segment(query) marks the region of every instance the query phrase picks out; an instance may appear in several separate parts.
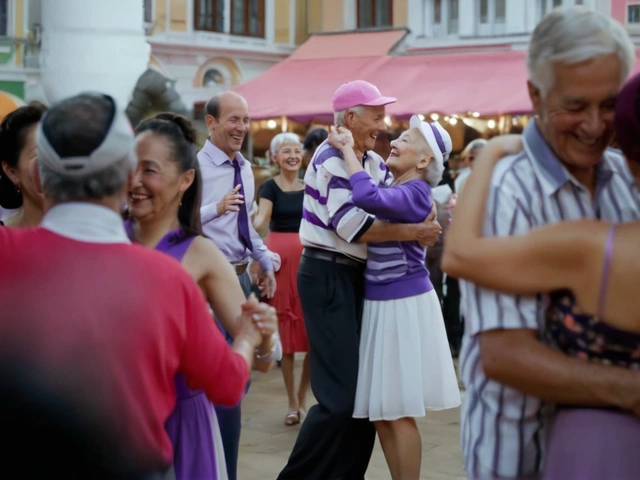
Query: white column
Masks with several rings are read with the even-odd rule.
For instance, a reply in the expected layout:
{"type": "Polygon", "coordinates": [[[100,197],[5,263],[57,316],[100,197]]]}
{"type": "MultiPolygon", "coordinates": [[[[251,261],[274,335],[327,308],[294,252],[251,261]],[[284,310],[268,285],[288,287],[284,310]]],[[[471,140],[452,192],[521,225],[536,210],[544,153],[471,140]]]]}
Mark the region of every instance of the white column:
{"type": "Polygon", "coordinates": [[[290,0],[289,3],[289,43],[291,46],[295,46],[296,37],[297,29],[297,19],[296,0],[290,0]]]}
{"type": "Polygon", "coordinates": [[[539,21],[539,16],[540,6],[538,2],[544,0],[525,0],[526,29],[526,33],[532,33],[536,26],[539,21]]]}
{"type": "Polygon", "coordinates": [[[275,41],[275,0],[265,0],[265,39],[269,45],[273,45],[275,41]]]}
{"type": "Polygon", "coordinates": [[[411,32],[412,38],[423,38],[426,34],[425,30],[426,30],[425,26],[428,25],[426,18],[427,3],[420,0],[409,0],[408,11],[408,26],[411,32]]]}
{"type": "Polygon", "coordinates": [[[146,41],[143,29],[143,11],[141,2],[126,0],[110,0],[106,2],[89,2],[83,0],[42,1],[43,34],[41,56],[42,83],[48,100],[52,103],[84,91],[100,91],[113,96],[122,110],[126,107],[138,78],[147,68],[151,48],[146,41]]]}
{"type": "Polygon", "coordinates": [[[356,30],[358,21],[357,16],[357,7],[356,0],[343,0],[343,30],[356,30]]]}
{"type": "Polygon", "coordinates": [[[476,20],[478,17],[478,9],[475,0],[459,0],[459,36],[464,37],[472,36],[476,35],[476,20]]]}
{"type": "Polygon", "coordinates": [[[527,7],[526,3],[521,1],[522,2],[506,2],[506,33],[511,34],[521,34],[526,32],[527,7]]]}

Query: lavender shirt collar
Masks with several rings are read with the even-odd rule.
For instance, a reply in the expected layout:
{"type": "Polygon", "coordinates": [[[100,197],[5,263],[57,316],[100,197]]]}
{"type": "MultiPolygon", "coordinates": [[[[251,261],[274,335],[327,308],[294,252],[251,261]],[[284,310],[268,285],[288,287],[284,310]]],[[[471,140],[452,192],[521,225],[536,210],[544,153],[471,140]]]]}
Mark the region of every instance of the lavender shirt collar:
{"type": "MultiPolygon", "coordinates": [[[[208,139],[207,139],[203,147],[203,151],[211,160],[214,165],[220,166],[228,162],[230,163],[230,159],[228,157],[221,149],[216,146],[208,139]]],[[[247,161],[240,152],[236,152],[235,156],[235,160],[238,161],[240,166],[247,161]]]]}
{"type": "MultiPolygon", "coordinates": [[[[523,134],[525,149],[537,172],[545,192],[549,195],[554,194],[568,182],[572,183],[582,190],[586,188],[572,176],[560,162],[552,151],[540,132],[535,120],[531,120],[527,125],[524,130],[523,134]]],[[[610,164],[605,154],[596,167],[596,190],[598,190],[608,183],[614,174],[615,167],[610,164]]]]}

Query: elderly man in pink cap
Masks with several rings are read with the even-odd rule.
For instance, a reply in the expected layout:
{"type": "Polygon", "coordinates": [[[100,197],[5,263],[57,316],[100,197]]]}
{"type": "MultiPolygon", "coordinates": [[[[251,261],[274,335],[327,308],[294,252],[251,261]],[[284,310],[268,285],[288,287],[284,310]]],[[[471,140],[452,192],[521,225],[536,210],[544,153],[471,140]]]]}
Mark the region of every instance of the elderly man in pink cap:
{"type": "MultiPolygon", "coordinates": [[[[318,404],[311,408],[303,424],[287,465],[278,478],[282,480],[362,480],[366,472],[375,440],[375,429],[367,419],[352,419],[357,383],[359,342],[364,290],[364,274],[367,252],[366,243],[391,240],[404,241],[417,241],[424,245],[434,244],[441,231],[440,226],[429,218],[419,224],[393,224],[378,219],[354,205],[349,178],[341,152],[324,141],[317,149],[305,174],[305,194],[300,234],[304,248],[298,273],[298,284],[310,348],[311,385],[318,404]]],[[[385,105],[395,102],[395,98],[383,96],[375,86],[365,81],[357,80],[340,85],[333,97],[334,122],[352,131],[355,150],[365,169],[380,184],[389,183],[390,176],[383,159],[372,151],[378,134],[385,131],[385,105]]]]}

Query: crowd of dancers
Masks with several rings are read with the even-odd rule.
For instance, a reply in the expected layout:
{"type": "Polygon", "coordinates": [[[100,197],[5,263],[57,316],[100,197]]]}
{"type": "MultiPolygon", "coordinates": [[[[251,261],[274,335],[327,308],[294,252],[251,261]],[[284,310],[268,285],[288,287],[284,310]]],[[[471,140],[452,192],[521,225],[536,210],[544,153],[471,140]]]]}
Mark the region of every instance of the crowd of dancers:
{"type": "Polygon", "coordinates": [[[507,135],[470,145],[446,208],[434,196],[452,149],[452,139],[441,125],[411,117],[408,129],[392,142],[386,161],[373,151],[377,137],[386,131],[385,106],[397,101],[364,80],[342,84],[333,94],[334,127],[305,147],[294,133],[275,136],[269,150],[280,171],[256,193],[251,165],[239,152],[250,127],[249,107],[243,97],[230,91],[214,96],[206,106],[207,141],[199,151],[193,126],[182,116],[162,112],[132,128],[121,108],[108,94],[83,93],[50,106],[31,104],[6,115],[0,126],[0,206],[13,210],[0,230],[0,380],[2,424],[12,442],[5,454],[4,470],[27,479],[64,472],[69,478],[237,479],[242,398],[250,389],[250,369],[267,372],[280,360],[288,403],[283,423],[302,426],[284,470],[265,474],[281,480],[364,480],[377,433],[393,480],[418,480],[421,472],[422,446],[416,419],[433,410],[456,408],[462,402],[452,356],[459,348],[444,322],[441,282],[431,281],[427,265],[440,266],[452,282],[459,278],[465,322],[459,372],[466,389],[461,410],[461,439],[465,470],[470,479],[640,479],[640,460],[633,449],[640,435],[640,332],[635,278],[640,272],[637,244],[640,213],[640,75],[627,80],[635,62],[635,49],[625,30],[612,19],[580,6],[554,10],[534,29],[528,54],[529,90],[535,116],[521,135],[507,135]],[[294,378],[294,354],[305,353],[299,385],[294,378]],[[304,152],[313,144],[314,153],[301,180],[304,152]],[[307,410],[309,384],[318,403],[307,410]],[[440,239],[445,216],[448,223],[444,247],[440,239]],[[39,461],[23,462],[25,451],[39,461]],[[426,245],[438,254],[425,258],[426,245]],[[269,228],[265,241],[257,232],[269,228]]]}

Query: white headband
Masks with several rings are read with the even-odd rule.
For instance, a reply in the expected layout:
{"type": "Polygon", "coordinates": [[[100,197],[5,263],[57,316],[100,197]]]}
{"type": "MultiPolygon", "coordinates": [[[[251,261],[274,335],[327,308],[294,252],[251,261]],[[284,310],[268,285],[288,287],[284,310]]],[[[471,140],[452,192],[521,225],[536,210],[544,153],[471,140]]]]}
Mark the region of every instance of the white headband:
{"type": "Polygon", "coordinates": [[[87,156],[69,157],[61,158],[49,142],[43,130],[43,125],[46,118],[46,113],[37,129],[36,137],[38,161],[52,170],[64,176],[77,177],[83,176],[100,171],[116,163],[124,158],[129,158],[133,169],[137,165],[133,130],[124,112],[118,110],[114,99],[115,114],[107,134],[97,149],[87,156]]]}
{"type": "Polygon", "coordinates": [[[422,133],[434,154],[435,159],[442,163],[447,161],[452,150],[452,140],[449,134],[438,122],[428,123],[420,120],[418,116],[415,115],[410,118],[410,128],[417,128],[422,133]]]}

